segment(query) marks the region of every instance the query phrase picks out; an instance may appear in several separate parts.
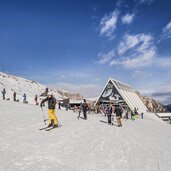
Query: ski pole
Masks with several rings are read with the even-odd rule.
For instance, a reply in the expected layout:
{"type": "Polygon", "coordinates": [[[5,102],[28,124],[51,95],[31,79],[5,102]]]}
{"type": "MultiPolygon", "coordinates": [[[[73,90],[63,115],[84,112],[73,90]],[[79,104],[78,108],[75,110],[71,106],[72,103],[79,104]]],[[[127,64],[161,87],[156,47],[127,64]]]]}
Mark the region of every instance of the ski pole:
{"type": "Polygon", "coordinates": [[[43,108],[41,106],[42,111],[42,115],[44,120],[45,126],[46,124],[46,120],[44,114],[43,108]]]}

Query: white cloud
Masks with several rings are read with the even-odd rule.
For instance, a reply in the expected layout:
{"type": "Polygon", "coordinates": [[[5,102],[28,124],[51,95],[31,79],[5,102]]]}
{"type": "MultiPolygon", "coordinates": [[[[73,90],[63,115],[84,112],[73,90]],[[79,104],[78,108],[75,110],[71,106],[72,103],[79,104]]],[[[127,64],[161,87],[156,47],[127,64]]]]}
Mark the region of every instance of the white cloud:
{"type": "Polygon", "coordinates": [[[123,55],[124,53],[130,49],[134,48],[139,42],[139,36],[137,35],[132,35],[126,34],[123,39],[120,43],[118,47],[118,53],[119,55],[123,55]]]}
{"type": "Polygon", "coordinates": [[[153,49],[149,49],[148,51],[143,52],[138,56],[133,57],[135,58],[127,59],[121,62],[121,65],[122,63],[125,67],[130,68],[140,68],[150,66],[153,62],[154,57],[156,53],[155,49],[151,48],[153,49]]]}
{"type": "Polygon", "coordinates": [[[136,50],[137,52],[141,52],[147,49],[149,49],[149,48],[153,43],[153,37],[151,35],[147,34],[142,34],[132,35],[126,34],[123,39],[120,43],[118,47],[118,54],[121,55],[122,55],[127,52],[127,51],[136,47],[137,48],[136,50]]]}
{"type": "Polygon", "coordinates": [[[101,19],[100,26],[100,35],[104,35],[109,38],[113,38],[114,35],[113,34],[116,28],[117,20],[118,20],[118,16],[119,12],[116,10],[114,11],[108,15],[106,15],[101,19]]]}
{"type": "Polygon", "coordinates": [[[135,15],[133,14],[125,14],[127,15],[123,16],[121,20],[123,24],[128,24],[132,23],[133,20],[135,15]]]}
{"type": "Polygon", "coordinates": [[[163,29],[164,38],[165,37],[170,38],[171,36],[171,20],[163,29]]]}
{"type": "Polygon", "coordinates": [[[156,53],[156,48],[154,44],[154,40],[152,36],[149,34],[143,34],[145,33],[141,34],[133,35],[127,34],[125,35],[116,49],[117,50],[113,50],[106,54],[102,54],[101,56],[101,60],[99,62],[102,64],[117,65],[122,65],[127,68],[139,68],[150,66],[154,62],[154,58],[156,53]],[[117,57],[117,58],[115,57],[116,55],[117,57]]]}
{"type": "Polygon", "coordinates": [[[98,54],[98,57],[100,57],[100,61],[99,59],[98,63],[103,64],[105,64],[111,61],[115,55],[115,51],[113,50],[112,50],[106,54],[101,54],[103,53],[98,54]]]}

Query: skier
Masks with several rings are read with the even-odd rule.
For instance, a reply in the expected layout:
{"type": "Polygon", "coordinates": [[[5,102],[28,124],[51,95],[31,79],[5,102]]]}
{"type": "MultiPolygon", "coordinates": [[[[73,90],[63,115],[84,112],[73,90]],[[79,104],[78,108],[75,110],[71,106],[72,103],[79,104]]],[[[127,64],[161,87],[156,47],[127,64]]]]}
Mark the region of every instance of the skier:
{"type": "Polygon", "coordinates": [[[112,112],[112,107],[108,105],[106,111],[106,112],[108,119],[108,124],[111,124],[111,120],[112,112]]]}
{"type": "Polygon", "coordinates": [[[122,117],[122,112],[121,107],[117,106],[116,105],[115,114],[116,112],[116,117],[118,125],[118,127],[122,127],[121,119],[122,117]]]}
{"type": "Polygon", "coordinates": [[[5,100],[6,91],[4,87],[3,91],[1,91],[3,96],[3,100],[5,100]]]}
{"type": "Polygon", "coordinates": [[[134,110],[134,115],[138,120],[138,108],[135,107],[134,110]]]}
{"type": "Polygon", "coordinates": [[[69,104],[68,102],[65,106],[66,111],[70,110],[69,109],[69,104]]]}
{"type": "Polygon", "coordinates": [[[48,95],[49,89],[47,87],[45,90],[46,97],[48,95]]]}
{"type": "Polygon", "coordinates": [[[16,92],[14,92],[13,95],[13,100],[16,101],[16,92]]]}
{"type": "Polygon", "coordinates": [[[112,113],[116,112],[115,111],[115,107],[116,106],[112,105],[112,113]]]}
{"type": "Polygon", "coordinates": [[[84,99],[84,101],[82,105],[83,115],[84,115],[84,119],[87,120],[87,114],[88,106],[86,102],[86,99],[84,99]]]}
{"type": "Polygon", "coordinates": [[[125,114],[125,118],[128,119],[129,110],[127,110],[125,114]]]}
{"type": "Polygon", "coordinates": [[[96,108],[96,113],[100,113],[101,115],[101,110],[100,105],[101,104],[97,103],[96,108]]]}
{"type": "Polygon", "coordinates": [[[52,93],[49,92],[48,95],[48,97],[41,101],[40,106],[43,107],[43,103],[47,101],[48,101],[48,111],[49,123],[48,127],[54,126],[52,127],[54,128],[59,126],[59,123],[55,112],[56,100],[53,96],[52,93]],[[52,119],[54,120],[54,124],[53,126],[52,119]]]}
{"type": "Polygon", "coordinates": [[[135,120],[134,113],[135,112],[131,111],[131,118],[133,122],[135,120]]]}
{"type": "Polygon", "coordinates": [[[39,96],[35,95],[35,100],[34,98],[36,105],[38,105],[38,97],[39,96]]]}
{"type": "Polygon", "coordinates": [[[23,103],[26,103],[26,94],[24,92],[23,97],[23,103]]]}
{"type": "Polygon", "coordinates": [[[107,112],[106,114],[107,106],[104,106],[104,114],[106,118],[107,112]]]}
{"type": "Polygon", "coordinates": [[[59,111],[61,108],[61,102],[59,100],[58,107],[59,111]]]}
{"type": "Polygon", "coordinates": [[[142,111],[141,115],[141,119],[145,118],[144,117],[144,113],[142,111]]]}
{"type": "Polygon", "coordinates": [[[75,104],[74,107],[73,111],[76,112],[77,106],[75,104]]]}

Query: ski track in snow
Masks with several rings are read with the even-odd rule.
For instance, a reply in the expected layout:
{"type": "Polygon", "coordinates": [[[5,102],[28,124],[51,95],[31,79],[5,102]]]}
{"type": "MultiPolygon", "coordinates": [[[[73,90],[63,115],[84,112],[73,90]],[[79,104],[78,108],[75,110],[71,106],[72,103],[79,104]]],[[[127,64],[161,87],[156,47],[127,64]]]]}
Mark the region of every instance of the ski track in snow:
{"type": "MultiPolygon", "coordinates": [[[[55,170],[64,171],[171,171],[171,133],[170,135],[171,125],[156,121],[145,115],[145,120],[137,119],[134,121],[122,119],[123,123],[123,128],[114,127],[100,121],[106,122],[107,118],[101,115],[92,114],[88,114],[88,120],[78,119],[77,118],[78,113],[74,113],[71,111],[57,110],[57,116],[62,127],[54,129],[50,131],[40,130],[38,129],[45,127],[40,107],[37,106],[0,100],[0,165],[0,170],[5,171],[32,170],[51,171],[55,170]]],[[[44,112],[47,119],[47,109],[44,107],[44,112]]]]}

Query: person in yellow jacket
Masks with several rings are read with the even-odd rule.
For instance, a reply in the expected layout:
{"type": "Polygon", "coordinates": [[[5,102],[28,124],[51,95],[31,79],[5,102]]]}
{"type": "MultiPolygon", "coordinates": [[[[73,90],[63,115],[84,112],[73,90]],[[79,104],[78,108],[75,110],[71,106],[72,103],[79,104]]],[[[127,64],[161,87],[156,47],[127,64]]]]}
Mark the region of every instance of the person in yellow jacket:
{"type": "Polygon", "coordinates": [[[48,111],[49,123],[48,127],[53,127],[51,126],[56,127],[60,126],[59,125],[59,123],[55,112],[56,100],[53,96],[53,94],[49,92],[47,95],[48,95],[47,98],[43,99],[40,104],[41,107],[43,107],[44,102],[48,101],[48,111]],[[52,123],[52,119],[54,120],[54,124],[52,123]]]}

